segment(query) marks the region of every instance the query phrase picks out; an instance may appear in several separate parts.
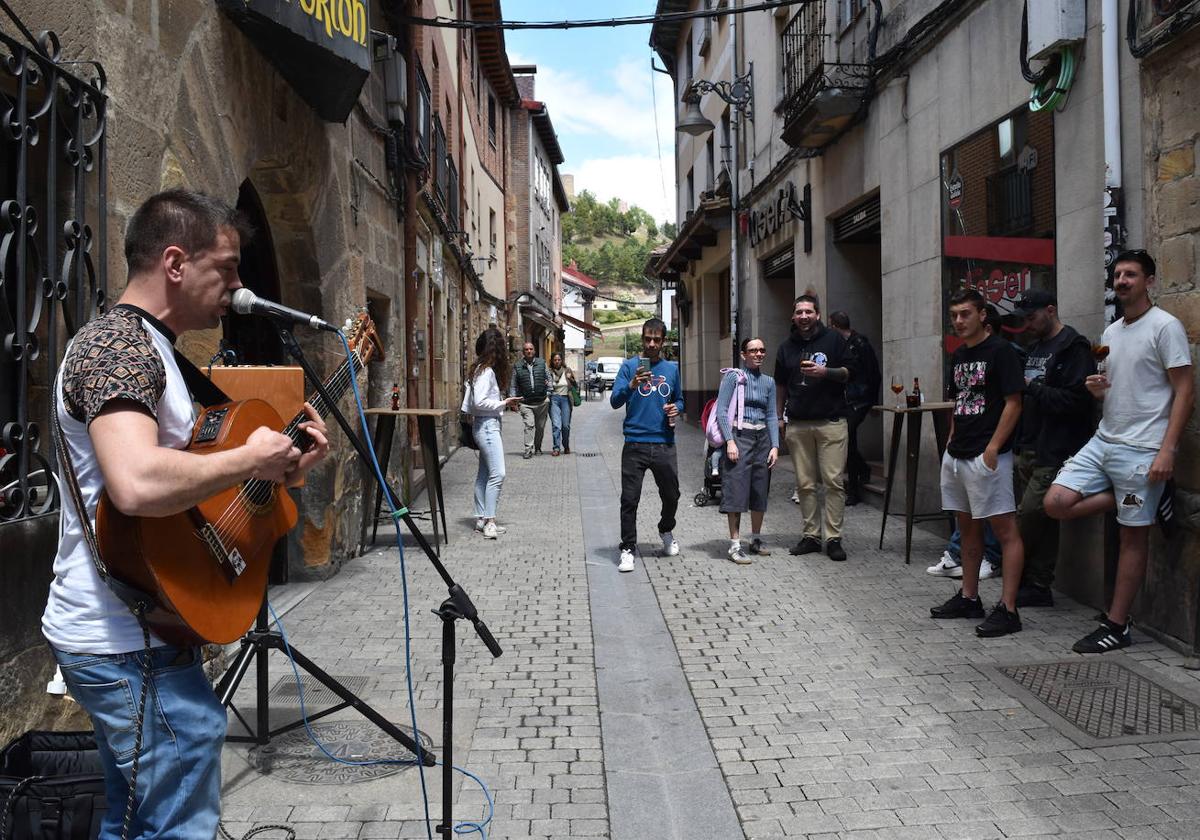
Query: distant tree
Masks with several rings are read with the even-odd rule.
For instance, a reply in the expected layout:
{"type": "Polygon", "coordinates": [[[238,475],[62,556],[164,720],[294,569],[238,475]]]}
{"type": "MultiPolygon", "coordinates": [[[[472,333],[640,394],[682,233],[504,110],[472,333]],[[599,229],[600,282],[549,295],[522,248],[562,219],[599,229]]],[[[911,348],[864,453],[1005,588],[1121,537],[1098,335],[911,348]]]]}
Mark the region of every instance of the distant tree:
{"type": "Polygon", "coordinates": [[[664,222],[661,228],[662,235],[669,240],[674,240],[678,234],[678,229],[676,223],[664,222]]]}

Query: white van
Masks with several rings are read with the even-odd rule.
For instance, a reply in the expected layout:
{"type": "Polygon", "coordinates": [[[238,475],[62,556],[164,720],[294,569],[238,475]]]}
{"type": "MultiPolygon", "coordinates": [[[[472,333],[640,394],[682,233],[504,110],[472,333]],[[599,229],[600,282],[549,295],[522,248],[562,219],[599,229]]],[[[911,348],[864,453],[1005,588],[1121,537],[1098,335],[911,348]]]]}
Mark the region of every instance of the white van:
{"type": "Polygon", "coordinates": [[[596,366],[597,374],[606,390],[611,390],[618,372],[625,359],[621,357],[599,357],[596,361],[596,366]]]}

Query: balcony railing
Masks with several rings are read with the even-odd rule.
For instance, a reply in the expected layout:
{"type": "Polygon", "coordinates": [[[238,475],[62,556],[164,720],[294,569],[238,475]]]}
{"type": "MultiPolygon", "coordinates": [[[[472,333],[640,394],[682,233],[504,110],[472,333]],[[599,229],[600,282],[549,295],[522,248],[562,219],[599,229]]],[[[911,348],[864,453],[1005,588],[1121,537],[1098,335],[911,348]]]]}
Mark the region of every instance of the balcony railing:
{"type": "Polygon", "coordinates": [[[447,144],[445,133],[439,118],[435,116],[433,120],[433,143],[434,195],[442,207],[446,207],[448,176],[447,144]]]}
{"type": "Polygon", "coordinates": [[[787,24],[781,36],[783,97],[777,109],[784,119],[783,139],[792,146],[818,151],[834,141],[855,119],[867,94],[872,76],[872,66],[868,64],[826,60],[826,49],[831,37],[826,28],[825,3],[813,2],[805,5],[787,24]]]}

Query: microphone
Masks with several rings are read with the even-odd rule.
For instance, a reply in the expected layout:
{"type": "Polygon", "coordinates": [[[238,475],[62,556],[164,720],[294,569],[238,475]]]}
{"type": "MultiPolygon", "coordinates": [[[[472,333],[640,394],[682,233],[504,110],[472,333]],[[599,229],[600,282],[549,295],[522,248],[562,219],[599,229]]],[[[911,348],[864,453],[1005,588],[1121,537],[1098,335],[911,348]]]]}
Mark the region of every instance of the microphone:
{"type": "Polygon", "coordinates": [[[315,329],[335,332],[339,330],[316,315],[308,314],[260,297],[247,288],[240,288],[233,293],[231,305],[234,312],[244,315],[255,314],[288,323],[301,323],[315,329]]]}

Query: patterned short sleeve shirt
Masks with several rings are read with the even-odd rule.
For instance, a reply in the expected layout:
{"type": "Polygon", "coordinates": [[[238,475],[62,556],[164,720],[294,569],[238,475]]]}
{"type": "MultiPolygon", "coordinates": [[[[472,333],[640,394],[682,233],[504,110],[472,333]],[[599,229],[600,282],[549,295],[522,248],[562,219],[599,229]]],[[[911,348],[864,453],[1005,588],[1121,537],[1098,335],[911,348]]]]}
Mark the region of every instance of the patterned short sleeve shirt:
{"type": "Polygon", "coordinates": [[[114,400],[124,400],[138,406],[157,419],[158,405],[166,386],[166,373],[162,358],[137,314],[127,309],[117,308],[102,317],[89,322],[76,335],[64,360],[62,385],[65,408],[71,417],[88,426],[108,403],[114,400]]]}

